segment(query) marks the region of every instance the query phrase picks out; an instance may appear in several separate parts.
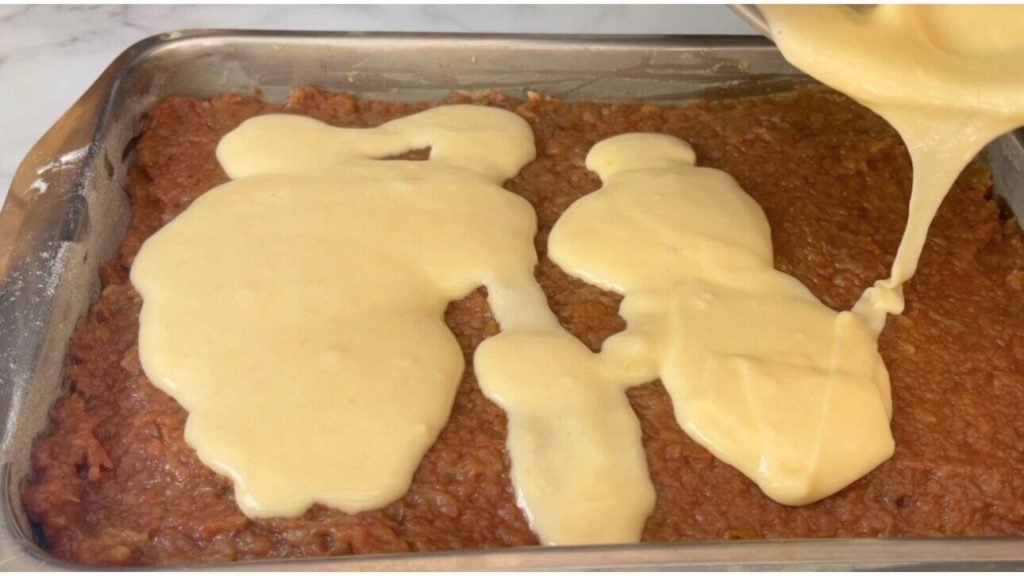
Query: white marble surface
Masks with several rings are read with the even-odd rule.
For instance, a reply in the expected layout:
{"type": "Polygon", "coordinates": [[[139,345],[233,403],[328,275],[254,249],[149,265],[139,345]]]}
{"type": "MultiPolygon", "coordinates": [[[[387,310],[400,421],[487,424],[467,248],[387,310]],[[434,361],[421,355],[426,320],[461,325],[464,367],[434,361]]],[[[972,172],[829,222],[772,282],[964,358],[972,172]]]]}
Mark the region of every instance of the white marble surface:
{"type": "Polygon", "coordinates": [[[190,28],[227,28],[317,30],[638,34],[748,34],[753,32],[725,6],[631,6],[616,5],[586,6],[485,5],[479,6],[425,5],[325,6],[0,6],[0,202],[4,200],[16,167],[32,145],[122,50],[139,40],[157,33],[190,28]]]}

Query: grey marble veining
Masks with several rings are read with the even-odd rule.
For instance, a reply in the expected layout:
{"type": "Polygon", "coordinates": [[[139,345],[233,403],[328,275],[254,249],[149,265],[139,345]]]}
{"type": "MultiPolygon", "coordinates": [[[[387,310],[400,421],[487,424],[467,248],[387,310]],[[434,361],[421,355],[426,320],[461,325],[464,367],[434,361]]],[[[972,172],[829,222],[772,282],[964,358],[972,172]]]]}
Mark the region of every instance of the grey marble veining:
{"type": "Polygon", "coordinates": [[[60,6],[0,6],[0,200],[2,204],[14,171],[31,146],[96,78],[118,53],[140,39],[167,31],[196,28],[319,30],[609,34],[751,34],[751,29],[725,6],[555,5],[487,5],[465,6],[441,5],[276,6],[146,6],[68,5],[60,6]]]}

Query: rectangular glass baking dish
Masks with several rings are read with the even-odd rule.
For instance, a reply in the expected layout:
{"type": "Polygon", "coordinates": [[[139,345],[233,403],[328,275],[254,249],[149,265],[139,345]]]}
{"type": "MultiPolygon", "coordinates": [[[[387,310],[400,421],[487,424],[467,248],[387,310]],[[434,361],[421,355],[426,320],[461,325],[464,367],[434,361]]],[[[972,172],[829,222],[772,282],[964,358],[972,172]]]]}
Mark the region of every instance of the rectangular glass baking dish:
{"type": "MultiPolygon", "coordinates": [[[[98,293],[97,267],[112,255],[126,230],[130,211],[122,186],[143,114],[160,99],[172,95],[208,97],[222,92],[258,92],[268,100],[281,100],[292,87],[308,84],[370,98],[413,101],[441,99],[455,90],[497,90],[522,98],[529,89],[568,99],[635,100],[671,104],[699,98],[735,97],[784,91],[811,80],[790,67],[767,40],[747,37],[596,37],[187,31],[147,38],[121,54],[72,108],[41,139],[19,167],[0,218],[0,544],[0,564],[5,570],[74,569],[41,550],[21,506],[19,488],[28,477],[31,441],[46,427],[48,408],[65,390],[65,358],[71,333],[98,293]]],[[[1024,566],[1024,538],[982,539],[875,539],[781,540],[507,549],[328,558],[216,565],[216,569],[397,570],[436,569],[752,569],[860,569],[877,568],[1004,569],[1024,566]]],[[[1019,134],[1005,136],[988,147],[985,153],[995,175],[997,191],[1016,214],[1024,214],[1024,151],[1019,134]]]]}

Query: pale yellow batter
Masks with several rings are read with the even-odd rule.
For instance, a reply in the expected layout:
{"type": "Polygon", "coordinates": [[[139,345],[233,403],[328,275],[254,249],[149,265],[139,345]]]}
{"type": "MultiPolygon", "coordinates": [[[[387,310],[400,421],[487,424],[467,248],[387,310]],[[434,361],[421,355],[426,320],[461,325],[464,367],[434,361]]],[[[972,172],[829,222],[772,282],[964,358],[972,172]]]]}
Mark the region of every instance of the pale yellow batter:
{"type": "Polygon", "coordinates": [[[660,377],[671,397],[678,423],[695,440],[754,480],[769,497],[786,504],[807,504],[835,492],[892,456],[893,442],[888,425],[891,410],[888,376],[871,334],[852,313],[837,313],[820,303],[801,282],[773,268],[769,225],[759,206],[725,172],[697,166],[690,146],[672,137],[650,134],[631,134],[605,140],[592,148],[586,162],[604,181],[604,188],[574,203],[559,220],[549,238],[549,256],[567,272],[625,295],[620,310],[629,328],[608,340],[601,352],[621,368],[620,384],[634,385],[660,377]]]}
{"type": "Polygon", "coordinates": [[[294,516],[318,502],[352,512],[381,507],[405,494],[420,460],[446,422],[464,366],[461,350],[443,321],[445,306],[483,284],[491,286],[507,278],[530,278],[537,259],[533,246],[536,218],[528,202],[499,186],[534,157],[533,134],[525,121],[512,113],[483,107],[459,106],[436,109],[367,130],[338,130],[306,117],[279,115],[250,119],[222,140],[217,155],[232,181],[207,193],[145,243],[132,268],[132,281],[145,300],[140,319],[140,355],[148,377],[190,411],[185,438],[206,464],[233,479],[238,503],[249,516],[294,516]],[[430,162],[373,160],[431,145],[430,162]]]}
{"type": "Polygon", "coordinates": [[[463,367],[462,353],[442,321],[446,305],[484,284],[501,333],[479,345],[474,361],[482,391],[508,412],[512,479],[521,505],[542,542],[548,545],[638,541],[656,500],[646,467],[639,425],[624,394],[628,387],[660,378],[671,395],[677,419],[687,433],[783,504],[803,505],[834,493],[874,468],[893,452],[889,380],[875,343],[887,315],[903,310],[902,284],[913,275],[933,213],[959,171],[988,140],[1024,121],[1021,8],[887,7],[861,11],[840,7],[764,7],[779,46],[796,65],[863,102],[891,121],[908,143],[916,167],[911,217],[890,278],[869,289],[851,313],[829,310],[796,280],[773,268],[769,225],[759,207],[725,172],[699,167],[688,144],[664,135],[632,134],[610,138],[591,149],[586,165],[602,178],[603,188],[571,205],[549,235],[550,257],[568,273],[624,296],[621,312],[629,327],[594,354],[559,326],[533,276],[535,217],[527,202],[499,186],[535,156],[529,125],[511,112],[472,106],[439,107],[371,129],[337,129],[302,117],[275,115],[250,119],[222,140],[217,155],[232,181],[209,192],[143,245],[132,270],[132,281],[143,296],[139,352],[147,375],[189,410],[186,438],[206,464],[234,479],[238,503],[249,516],[295,516],[318,502],[351,512],[382,507],[404,494],[423,455],[446,422],[463,367]],[[380,159],[430,146],[426,162],[380,159]],[[957,33],[964,22],[987,27],[984,37],[957,33]]]}

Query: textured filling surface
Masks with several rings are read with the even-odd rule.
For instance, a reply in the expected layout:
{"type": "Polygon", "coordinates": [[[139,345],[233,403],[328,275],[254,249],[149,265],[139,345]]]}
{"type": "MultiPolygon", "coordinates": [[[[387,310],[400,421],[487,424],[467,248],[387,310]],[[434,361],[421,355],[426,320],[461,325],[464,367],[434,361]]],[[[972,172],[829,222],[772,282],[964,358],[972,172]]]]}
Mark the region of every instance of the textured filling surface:
{"type": "MultiPolygon", "coordinates": [[[[236,94],[209,99],[171,98],[159,103],[147,116],[126,186],[132,202],[132,225],[115,258],[101,266],[101,297],[76,331],[71,352],[70,393],[53,408],[50,427],[33,448],[34,477],[23,492],[27,512],[40,524],[50,550],[63,559],[88,564],[136,565],[532,545],[537,542],[515,500],[508,477],[505,414],[480,393],[470,364],[475,346],[497,331],[482,289],[449,306],[445,318],[464,349],[467,366],[449,421],[418,469],[409,493],[384,509],[352,515],[319,506],[295,519],[251,520],[234,503],[230,482],[204,467],[182,437],[186,411],[145,379],[137,354],[139,298],[127,274],[141,243],[203,192],[227,180],[213,153],[219,138],[251,116],[273,112],[304,114],[338,126],[373,126],[428,106],[368,101],[302,87],[280,106],[236,94]]],[[[640,419],[657,505],[644,530],[645,541],[864,536],[968,536],[1024,534],[1024,248],[1016,222],[1005,217],[991,195],[991,173],[974,163],[961,176],[936,217],[917,275],[906,287],[907,312],[889,320],[879,345],[892,379],[896,456],[840,493],[807,507],[787,507],[769,500],[750,480],[691,441],[677,426],[667,394],[658,382],[630,389],[629,398],[640,419]]],[[[911,173],[909,158],[896,133],[874,114],[834,92],[811,87],[786,96],[698,102],[680,107],[569,102],[535,95],[521,102],[493,94],[454,96],[450,101],[501,106],[524,116],[535,132],[538,158],[504,186],[530,201],[538,214],[538,278],[559,320],[592,350],[625,325],[616,312],[620,298],[567,276],[545,256],[547,234],[563,210],[601,184],[583,165],[590,146],[615,134],[640,131],[669,133],[692,143],[701,164],[728,171],[763,208],[771,224],[776,267],[802,280],[827,306],[848,310],[867,286],[887,274],[906,222],[911,173]]]]}

